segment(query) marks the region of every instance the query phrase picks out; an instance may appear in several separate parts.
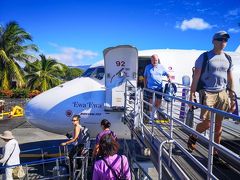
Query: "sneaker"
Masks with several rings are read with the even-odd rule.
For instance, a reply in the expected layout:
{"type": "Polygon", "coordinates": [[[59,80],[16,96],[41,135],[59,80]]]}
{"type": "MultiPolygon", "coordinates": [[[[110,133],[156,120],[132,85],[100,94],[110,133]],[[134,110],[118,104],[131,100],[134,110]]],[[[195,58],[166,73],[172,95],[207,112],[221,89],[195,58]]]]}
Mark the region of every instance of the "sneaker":
{"type": "Polygon", "coordinates": [[[188,140],[187,145],[189,151],[192,152],[196,149],[196,146],[197,138],[192,135],[190,135],[188,140]]]}

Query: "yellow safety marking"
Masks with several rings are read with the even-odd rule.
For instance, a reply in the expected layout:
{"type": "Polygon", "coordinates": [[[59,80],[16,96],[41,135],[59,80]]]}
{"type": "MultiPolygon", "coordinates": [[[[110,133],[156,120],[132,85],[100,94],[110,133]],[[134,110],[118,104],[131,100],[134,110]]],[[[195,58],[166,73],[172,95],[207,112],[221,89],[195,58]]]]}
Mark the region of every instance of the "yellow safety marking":
{"type": "Polygon", "coordinates": [[[169,119],[160,119],[162,120],[158,119],[154,121],[156,122],[154,123],[169,123],[169,119]]]}
{"type": "Polygon", "coordinates": [[[1,113],[0,115],[5,116],[3,115],[8,115],[12,112],[3,112],[5,113],[1,113]]]}

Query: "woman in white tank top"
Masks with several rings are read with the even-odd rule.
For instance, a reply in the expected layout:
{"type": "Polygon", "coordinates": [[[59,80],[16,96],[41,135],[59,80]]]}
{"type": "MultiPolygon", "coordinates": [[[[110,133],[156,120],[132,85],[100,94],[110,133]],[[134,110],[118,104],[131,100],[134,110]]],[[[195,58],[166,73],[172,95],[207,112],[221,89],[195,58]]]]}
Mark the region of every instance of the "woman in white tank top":
{"type": "MultiPolygon", "coordinates": [[[[63,146],[65,146],[71,144],[73,145],[73,147],[69,153],[70,162],[72,163],[73,161],[73,157],[76,153],[78,154],[82,151],[83,147],[83,144],[78,143],[78,140],[82,130],[83,130],[83,128],[80,124],[80,115],[74,115],[72,119],[72,122],[74,127],[73,134],[73,138],[72,138],[69,140],[60,144],[63,146]]],[[[72,165],[71,168],[72,170],[72,165]]]]}

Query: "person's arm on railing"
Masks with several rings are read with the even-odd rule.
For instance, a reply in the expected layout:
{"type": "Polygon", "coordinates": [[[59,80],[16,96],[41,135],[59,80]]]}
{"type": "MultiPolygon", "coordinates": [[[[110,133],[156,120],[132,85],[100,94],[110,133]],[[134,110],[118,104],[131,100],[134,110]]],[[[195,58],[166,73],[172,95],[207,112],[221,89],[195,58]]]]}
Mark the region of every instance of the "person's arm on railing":
{"type": "Polygon", "coordinates": [[[72,143],[76,141],[77,140],[81,130],[80,129],[78,126],[76,126],[74,132],[74,137],[68,141],[67,141],[63,143],[60,144],[63,146],[64,146],[72,143]]]}
{"type": "MultiPolygon", "coordinates": [[[[190,97],[189,101],[195,102],[194,101],[195,98],[196,100],[196,96],[195,94],[197,87],[199,79],[201,74],[201,70],[200,68],[196,68],[194,72],[193,79],[191,84],[190,93],[190,97]]],[[[189,104],[189,108],[192,109],[192,105],[189,104]]]]}

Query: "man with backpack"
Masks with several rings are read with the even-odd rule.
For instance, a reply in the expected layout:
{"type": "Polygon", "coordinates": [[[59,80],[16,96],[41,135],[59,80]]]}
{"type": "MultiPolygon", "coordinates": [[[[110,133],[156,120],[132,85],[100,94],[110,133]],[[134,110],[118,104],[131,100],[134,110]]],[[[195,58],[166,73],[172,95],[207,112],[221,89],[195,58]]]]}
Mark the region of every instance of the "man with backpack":
{"type": "MultiPolygon", "coordinates": [[[[220,31],[214,34],[212,41],[214,47],[211,51],[201,54],[195,63],[195,69],[191,86],[190,101],[192,101],[196,98],[195,94],[196,90],[199,94],[200,99],[200,103],[207,106],[225,111],[233,112],[235,107],[234,94],[233,90],[232,63],[230,56],[224,52],[227,42],[230,37],[228,33],[224,31],[220,31]],[[229,90],[229,97],[227,93],[227,86],[229,90]],[[228,99],[230,97],[231,100],[230,105],[228,99]]],[[[196,125],[196,131],[201,133],[209,129],[210,125],[210,111],[201,108],[201,116],[202,122],[196,125]]],[[[222,128],[222,124],[223,116],[216,114],[215,123],[215,142],[220,144],[221,138],[222,128]]],[[[187,145],[189,150],[191,151],[195,150],[196,146],[197,137],[194,135],[190,135],[187,145]]],[[[214,148],[214,162],[216,163],[220,162],[217,150],[214,148]]],[[[192,107],[190,104],[190,110],[192,107]]]]}

